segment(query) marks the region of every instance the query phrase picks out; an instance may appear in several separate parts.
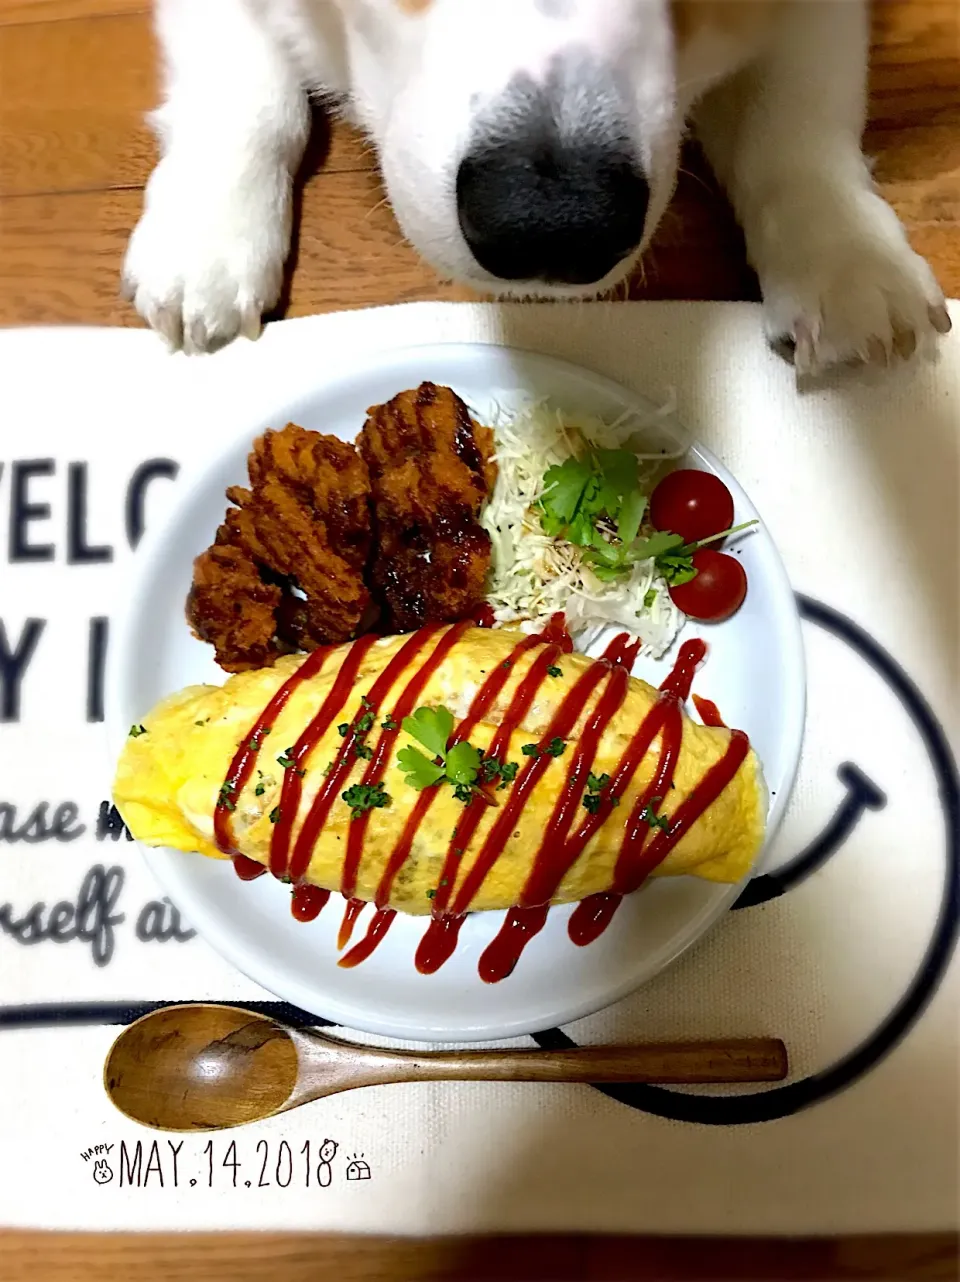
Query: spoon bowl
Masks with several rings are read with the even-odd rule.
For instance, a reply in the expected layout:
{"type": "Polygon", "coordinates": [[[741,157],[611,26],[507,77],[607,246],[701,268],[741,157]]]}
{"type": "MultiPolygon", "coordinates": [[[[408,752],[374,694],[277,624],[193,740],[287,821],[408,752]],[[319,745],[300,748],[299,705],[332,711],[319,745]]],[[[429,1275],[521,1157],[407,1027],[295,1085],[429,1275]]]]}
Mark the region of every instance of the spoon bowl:
{"type": "Polygon", "coordinates": [[[766,1038],[543,1051],[399,1052],[351,1045],[310,1030],[288,1028],[265,1016],[236,1007],[200,1003],[163,1007],[136,1020],[118,1036],[105,1059],[104,1086],[115,1107],[132,1119],[155,1129],[183,1132],[219,1130],[261,1120],[322,1097],[361,1086],[424,1080],[503,1080],[549,1082],[645,1082],[699,1084],[782,1080],[787,1074],[787,1052],[781,1040],[766,1038]]]}

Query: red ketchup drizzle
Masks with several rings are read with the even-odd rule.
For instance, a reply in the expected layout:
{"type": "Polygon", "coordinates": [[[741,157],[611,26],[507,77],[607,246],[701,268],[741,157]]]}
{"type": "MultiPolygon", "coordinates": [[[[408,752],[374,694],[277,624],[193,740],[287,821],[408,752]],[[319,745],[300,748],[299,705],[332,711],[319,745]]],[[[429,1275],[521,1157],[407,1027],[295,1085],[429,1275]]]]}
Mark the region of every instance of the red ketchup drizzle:
{"type": "Polygon", "coordinates": [[[337,944],[338,950],[343,950],[349,943],[355,923],[365,906],[365,901],[355,898],[349,898],[345,905],[343,917],[338,935],[337,944]]]}
{"type": "Polygon", "coordinates": [[[294,918],[301,922],[307,922],[315,919],[319,914],[329,899],[330,891],[308,884],[300,884],[294,888],[291,900],[291,912],[294,918]]]}
{"type": "Polygon", "coordinates": [[[725,728],[725,724],[715,702],[693,693],[692,700],[704,725],[721,728],[725,728]]]}
{"type": "Polygon", "coordinates": [[[423,974],[434,974],[449,958],[455,950],[458,942],[459,934],[466,917],[445,915],[433,917],[418,947],[415,957],[416,970],[423,974]]]}
{"type": "Polygon", "coordinates": [[[376,639],[372,636],[365,636],[351,646],[322,705],[287,755],[293,764],[285,768],[280,798],[276,811],[278,816],[272,830],[270,853],[270,870],[275,877],[283,877],[287,872],[288,853],[291,831],[299,809],[302,787],[302,777],[299,771],[304,769],[308,757],[327,731],[342,708],[354,685],[361,663],[376,639]]]}
{"type": "Polygon", "coordinates": [[[301,665],[277,690],[238,749],[231,763],[214,812],[214,835],[217,846],[225,854],[240,854],[235,850],[231,817],[232,807],[223,801],[228,801],[234,805],[237,797],[250,778],[264,738],[269,732],[277,715],[281,712],[293,690],[302,682],[317,675],[331,650],[324,646],[307,657],[301,665]]]}
{"type": "Polygon", "coordinates": [[[564,612],[555,612],[550,618],[540,634],[540,639],[545,642],[559,645],[563,653],[571,653],[574,647],[572,638],[566,627],[565,616],[564,612]]]}
{"type": "Polygon", "coordinates": [[[374,682],[350,725],[330,772],[312,804],[297,836],[289,863],[289,874],[294,881],[299,881],[308,867],[314,846],[335,800],[339,795],[355,763],[355,747],[365,739],[366,732],[358,730],[358,722],[367,714],[378,715],[382,701],[397,680],[427,642],[439,629],[441,625],[429,625],[410,635],[379,675],[374,682]]]}
{"type": "MultiPolygon", "coordinates": [[[[447,850],[434,900],[433,919],[418,948],[415,961],[417,969],[422,973],[432,973],[451,953],[440,945],[441,936],[445,945],[450,943],[451,933],[448,927],[440,924],[447,910],[461,852],[467,849],[487,807],[483,800],[476,797],[466,804],[447,850]]],[[[560,644],[548,644],[537,656],[515,690],[487,754],[502,761],[510,742],[510,738],[522,720],[547,674],[547,669],[555,664],[561,653],[560,644]]],[[[454,915],[465,912],[478,887],[474,884],[468,895],[464,896],[465,884],[452,911],[454,915]]],[[[476,859],[471,874],[475,871],[489,844],[489,837],[476,859]]],[[[511,798],[517,794],[519,779],[511,791],[511,798]]],[[[501,815],[511,808],[509,803],[501,809],[501,815]]],[[[542,638],[527,638],[536,645],[542,638]]],[[[465,726],[474,716],[472,707],[465,726]]],[[[474,702],[479,702],[487,683],[474,702]]]]}
{"type": "MultiPolygon", "coordinates": [[[[450,746],[467,740],[475,727],[491,707],[509,679],[514,665],[524,652],[542,643],[542,639],[538,634],[526,637],[513,648],[506,660],[500,663],[487,677],[468,709],[467,716],[451,735],[450,746]]],[[[376,904],[382,908],[389,899],[395,877],[409,856],[413,841],[422,821],[439,793],[439,788],[428,788],[421,792],[402,832],[389,858],[376,893],[376,904]]]]}
{"type": "Polygon", "coordinates": [[[749,738],[741,731],[733,730],[725,753],[706,773],[697,786],[671,816],[669,829],[650,837],[650,827],[641,815],[647,804],[655,811],[654,798],[663,797],[671,784],[682,737],[681,700],[688,697],[696,665],[705,654],[706,648],[701,641],[690,641],[682,648],[675,668],[661,687],[661,698],[641,725],[640,735],[660,708],[666,708],[658,766],[653,779],[635,805],[618,859],[611,891],[591,896],[578,904],[569,922],[568,933],[574,944],[585,945],[596,939],[610,922],[624,894],[633,892],[666,857],[693,824],[720,795],[733,778],[749,751],[749,738]]]}
{"type": "Polygon", "coordinates": [[[538,934],[545,924],[549,910],[549,903],[536,907],[511,910],[497,935],[481,956],[478,967],[480,978],[487,983],[496,983],[509,976],[516,966],[528,942],[538,934]]]}
{"type": "MultiPolygon", "coordinates": [[[[399,728],[404,719],[414,712],[426,684],[471,625],[469,620],[450,627],[441,638],[430,656],[419,668],[403,690],[388,716],[399,728]]],[[[369,810],[350,822],[341,883],[341,893],[348,899],[354,895],[357,875],[362,857],[364,840],[371,815],[369,810]]],[[[362,777],[361,784],[376,785],[383,777],[397,731],[384,730],[380,735],[373,754],[362,777]]]]}
{"type": "Polygon", "coordinates": [[[374,951],[388,930],[396,915],[396,910],[387,908],[377,910],[372,919],[365,936],[347,953],[339,959],[338,965],[345,968],[352,968],[368,958],[374,951]]]}
{"type": "Polygon", "coordinates": [[[642,645],[642,639],[633,637],[627,633],[620,633],[612,639],[602,657],[609,662],[623,667],[628,670],[632,669],[642,645]]]}
{"type": "Polygon", "coordinates": [[[267,869],[259,863],[245,856],[237,854],[233,856],[232,860],[235,873],[242,881],[251,881],[266,873],[267,869]]]}
{"type": "Polygon", "coordinates": [[[706,656],[707,648],[702,639],[692,639],[683,644],[679,652],[674,668],[661,685],[660,691],[674,693],[681,702],[689,698],[691,686],[697,668],[706,656]]]}
{"type": "Polygon", "coordinates": [[[590,896],[578,904],[568,924],[568,935],[572,942],[579,946],[586,946],[600,936],[610,923],[621,901],[621,896],[608,893],[598,893],[590,896]]]}
{"type": "MultiPolygon", "coordinates": [[[[481,976],[488,982],[497,982],[512,972],[527,941],[542,929],[549,904],[580,851],[566,841],[568,831],[582,799],[583,787],[591,771],[603,732],[624,701],[629,687],[629,670],[618,665],[612,668],[608,682],[581,736],[573,759],[567,784],[560,792],[536,853],[530,873],[521,893],[519,905],[509,911],[500,931],[479,960],[481,976]]],[[[605,657],[609,662],[611,645],[605,657]]]]}
{"type": "Polygon", "coordinates": [[[508,799],[499,812],[455,898],[452,909],[455,914],[467,911],[503,849],[530,794],[554,759],[545,750],[554,738],[566,739],[572,732],[596,686],[610,673],[609,664],[601,661],[592,664],[579,678],[554,714],[538,743],[539,754],[533,757],[520,771],[508,799]]]}

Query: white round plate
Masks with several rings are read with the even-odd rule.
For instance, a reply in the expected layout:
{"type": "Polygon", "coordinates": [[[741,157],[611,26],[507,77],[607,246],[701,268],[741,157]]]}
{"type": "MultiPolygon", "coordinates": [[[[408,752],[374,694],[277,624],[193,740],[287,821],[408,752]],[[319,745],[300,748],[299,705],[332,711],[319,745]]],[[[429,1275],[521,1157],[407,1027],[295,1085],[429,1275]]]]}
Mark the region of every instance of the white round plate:
{"type": "MultiPolygon", "coordinates": [[[[434,976],[418,975],[412,960],[427,919],[400,916],[374,955],[354,970],[338,968],[335,941],[341,915],[334,900],[310,925],[291,917],[289,888],[268,877],[241,883],[227,862],[165,850],[144,850],[147,862],[174,902],[208,942],[249,977],[281,998],[342,1025],[388,1036],[441,1041],[492,1039],[522,1035],[582,1017],[628,994],[692,945],[734,902],[742,887],[718,885],[688,877],[656,879],[625,901],[607,931],[588,948],[573,945],[565,932],[572,905],[555,909],[509,978],[493,986],[478,979],[477,959],[502,922],[503,913],[478,913],[467,919],[454,957],[434,976]]],[[[161,696],[191,683],[223,681],[209,647],[193,639],[183,616],[194,557],[209,544],[225,510],[225,488],[246,480],[246,458],[256,434],[289,421],[352,440],[363,424],[367,408],[427,379],[453,388],[483,421],[499,406],[508,410],[531,398],[548,398],[564,410],[614,419],[629,410],[649,419],[654,406],[602,376],[546,356],[488,345],[460,344],[410,348],[374,357],[366,369],[316,385],[292,402],[278,389],[277,408],[268,421],[238,423],[233,443],[181,493],[166,521],[149,532],[136,559],[129,607],[114,641],[108,678],[108,721],[114,746],[161,696]]],[[[716,701],[728,723],[746,730],[761,760],[770,794],[769,832],[776,830],[794,780],[803,730],[805,687],[803,651],[794,596],[775,546],[762,526],[737,544],[750,582],[745,604],[729,622],[700,628],[689,622],[680,637],[703,635],[710,653],[695,682],[698,693],[716,701]]],[[[747,496],[715,457],[693,444],[686,461],[720,476],[734,494],[737,522],[759,515],[747,496]]],[[[634,672],[657,684],[672,664],[675,648],[661,662],[641,660],[634,672]]],[[[354,937],[359,938],[371,909],[367,908],[354,937]]]]}

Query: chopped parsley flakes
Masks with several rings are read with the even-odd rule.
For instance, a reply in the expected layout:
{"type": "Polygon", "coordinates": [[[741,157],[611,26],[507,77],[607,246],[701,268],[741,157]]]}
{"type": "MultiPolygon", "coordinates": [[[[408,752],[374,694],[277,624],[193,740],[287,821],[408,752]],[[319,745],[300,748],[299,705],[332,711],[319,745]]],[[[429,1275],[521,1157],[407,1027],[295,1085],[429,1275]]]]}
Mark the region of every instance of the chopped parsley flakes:
{"type": "Polygon", "coordinates": [[[498,779],[502,781],[497,784],[497,790],[504,789],[515,777],[519,767],[518,763],[501,763],[496,757],[485,757],[480,764],[480,775],[484,783],[491,783],[498,779]]]}
{"type": "Polygon", "coordinates": [[[129,737],[135,738],[139,737],[147,732],[146,728],[141,724],[136,724],[131,726],[129,733],[129,737]]]}
{"type": "Polygon", "coordinates": [[[562,676],[562,669],[556,665],[552,665],[547,668],[547,674],[555,678],[562,676]]]}
{"type": "Polygon", "coordinates": [[[620,797],[604,797],[604,791],[610,782],[610,775],[606,772],[598,776],[590,771],[587,780],[586,789],[582,801],[583,806],[589,813],[594,814],[598,813],[602,803],[605,799],[609,801],[614,808],[619,805],[620,797]]]}
{"type": "Polygon", "coordinates": [[[669,835],[671,828],[670,822],[667,816],[659,815],[654,811],[653,807],[660,804],[664,800],[660,797],[655,797],[644,809],[641,816],[644,821],[653,829],[657,829],[669,835]]]}
{"type": "Polygon", "coordinates": [[[341,794],[342,799],[351,809],[351,818],[357,819],[367,812],[373,809],[386,807],[391,801],[391,797],[385,790],[384,783],[380,782],[372,785],[359,783],[352,785],[341,794]]]}

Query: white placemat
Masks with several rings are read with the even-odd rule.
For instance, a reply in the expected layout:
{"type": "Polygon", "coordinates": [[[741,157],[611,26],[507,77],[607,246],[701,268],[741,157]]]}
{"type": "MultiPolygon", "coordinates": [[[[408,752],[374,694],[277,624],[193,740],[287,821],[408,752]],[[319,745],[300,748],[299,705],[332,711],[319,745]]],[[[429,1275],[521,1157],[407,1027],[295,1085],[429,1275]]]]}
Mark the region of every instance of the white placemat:
{"type": "Polygon", "coordinates": [[[939,361],[799,397],[789,369],[766,351],[752,305],[648,304],[495,307],[425,304],[282,323],[211,358],[169,357],[152,334],[128,331],[10,331],[0,335],[0,1223],[63,1228],[313,1228],[366,1232],[569,1231],[812,1233],[942,1229],[956,1225],[958,1198],[958,966],[949,959],[957,918],[957,778],[948,743],[957,744],[960,421],[960,307],[939,361]],[[208,1137],[167,1137],[130,1124],[110,1106],[100,1085],[103,1060],[121,1022],[155,1002],[192,999],[272,1001],[213,954],[163,899],[104,803],[111,781],[100,719],[102,661],[133,541],[211,450],[260,424],[327,370],[337,373],[390,345],[468,339],[505,342],[567,356],[657,397],[674,390],[680,414],[737,475],[761,509],[802,598],[810,684],[806,743],[798,786],[763,879],[707,939],[653,983],[607,1012],[541,1038],[541,1043],[771,1034],[785,1038],[793,1067],[789,1084],[751,1094],[623,1088],[614,1099],[591,1088],[490,1085],[375,1088],[317,1103],[278,1120],[208,1137]]]}

